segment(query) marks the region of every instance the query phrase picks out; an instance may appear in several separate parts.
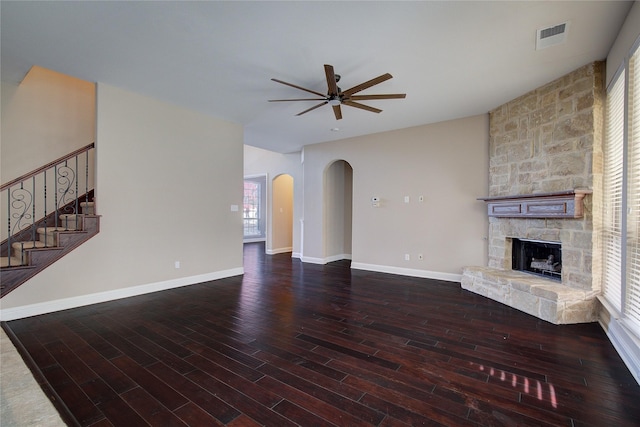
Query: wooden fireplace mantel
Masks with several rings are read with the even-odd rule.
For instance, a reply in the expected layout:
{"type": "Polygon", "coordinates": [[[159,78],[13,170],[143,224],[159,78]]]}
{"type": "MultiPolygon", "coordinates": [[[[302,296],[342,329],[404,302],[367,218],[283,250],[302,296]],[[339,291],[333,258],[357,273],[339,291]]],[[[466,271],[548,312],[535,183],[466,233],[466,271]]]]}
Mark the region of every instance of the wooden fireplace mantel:
{"type": "Polygon", "coordinates": [[[583,199],[587,194],[591,194],[592,190],[580,190],[576,189],[561,192],[505,196],[479,198],[487,203],[488,211],[488,216],[493,217],[532,218],[581,218],[584,213],[584,208],[583,199]]]}

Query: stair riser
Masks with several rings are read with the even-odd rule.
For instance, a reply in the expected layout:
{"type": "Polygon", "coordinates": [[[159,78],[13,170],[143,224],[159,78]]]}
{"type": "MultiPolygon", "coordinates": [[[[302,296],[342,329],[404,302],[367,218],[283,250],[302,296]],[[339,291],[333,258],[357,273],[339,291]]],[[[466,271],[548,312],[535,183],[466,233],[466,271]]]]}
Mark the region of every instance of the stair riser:
{"type": "Polygon", "coordinates": [[[39,233],[39,241],[43,243],[47,246],[57,246],[57,241],[56,234],[52,233],[39,233]]]}
{"type": "Polygon", "coordinates": [[[82,217],[79,215],[61,215],[59,219],[60,226],[68,230],[82,230],[82,217]]]}
{"type": "Polygon", "coordinates": [[[81,203],[80,204],[82,213],[85,215],[95,215],[95,203],[93,202],[83,202],[81,203]]]}
{"type": "Polygon", "coordinates": [[[25,265],[28,264],[28,254],[25,252],[21,250],[14,250],[12,253],[12,258],[16,258],[16,259],[20,260],[21,264],[25,265]]]}

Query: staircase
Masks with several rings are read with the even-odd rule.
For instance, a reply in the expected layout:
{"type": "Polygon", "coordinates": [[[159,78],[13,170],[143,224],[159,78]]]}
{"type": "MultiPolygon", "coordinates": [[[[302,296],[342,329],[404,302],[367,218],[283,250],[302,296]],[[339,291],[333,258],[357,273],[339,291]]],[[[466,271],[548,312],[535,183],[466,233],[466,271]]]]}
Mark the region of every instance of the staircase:
{"type": "Polygon", "coordinates": [[[0,299],[95,235],[99,232],[99,217],[95,212],[94,191],[92,187],[93,161],[91,155],[95,145],[91,144],[2,186],[2,207],[6,216],[5,230],[8,235],[0,246],[0,299]],[[78,198],[79,191],[85,192],[78,198]]]}

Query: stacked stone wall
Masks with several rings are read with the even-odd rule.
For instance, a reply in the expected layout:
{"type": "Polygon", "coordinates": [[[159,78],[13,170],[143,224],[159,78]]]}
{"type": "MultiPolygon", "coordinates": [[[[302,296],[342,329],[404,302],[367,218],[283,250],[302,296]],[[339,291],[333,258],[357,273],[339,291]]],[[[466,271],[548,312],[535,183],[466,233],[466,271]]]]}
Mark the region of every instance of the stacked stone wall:
{"type": "Polygon", "coordinates": [[[490,218],[488,267],[511,270],[511,237],[562,242],[563,250],[563,284],[572,288],[588,291],[599,289],[599,260],[592,255],[598,252],[598,242],[593,240],[593,212],[599,208],[602,165],[602,125],[604,94],[604,62],[594,62],[520,97],[490,112],[490,196],[522,195],[580,189],[592,189],[594,193],[584,199],[585,215],[579,219],[546,219],[490,218]]]}
{"type": "Polygon", "coordinates": [[[593,166],[594,146],[601,144],[601,131],[604,63],[596,62],[585,66],[559,79],[520,97],[490,112],[490,179],[489,188],[490,196],[500,196],[541,193],[580,188],[591,188],[593,184],[593,166]]]}

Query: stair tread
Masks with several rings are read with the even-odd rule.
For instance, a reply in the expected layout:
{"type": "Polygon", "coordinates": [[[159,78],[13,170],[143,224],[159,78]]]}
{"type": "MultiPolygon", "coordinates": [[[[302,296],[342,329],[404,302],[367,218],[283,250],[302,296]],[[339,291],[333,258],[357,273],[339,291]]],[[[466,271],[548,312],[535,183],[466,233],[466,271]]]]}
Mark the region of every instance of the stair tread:
{"type": "MultiPolygon", "coordinates": [[[[49,233],[59,231],[67,231],[68,229],[64,227],[40,227],[42,228],[37,228],[37,233],[45,233],[45,232],[49,233]]],[[[72,231],[76,231],[74,230],[69,230],[72,231]]]]}
{"type": "Polygon", "coordinates": [[[58,218],[63,219],[75,219],[78,217],[80,217],[84,215],[82,214],[62,214],[58,216],[60,217],[58,218]]]}
{"type": "Polygon", "coordinates": [[[21,249],[25,249],[42,248],[46,247],[45,243],[38,241],[22,241],[20,242],[16,242],[12,243],[12,247],[14,248],[21,249]]]}
{"type": "MultiPolygon", "coordinates": [[[[0,267],[4,268],[9,266],[9,257],[0,257],[0,267]]],[[[13,257],[11,257],[11,266],[19,266],[22,264],[21,263],[20,259],[13,257]]]]}

